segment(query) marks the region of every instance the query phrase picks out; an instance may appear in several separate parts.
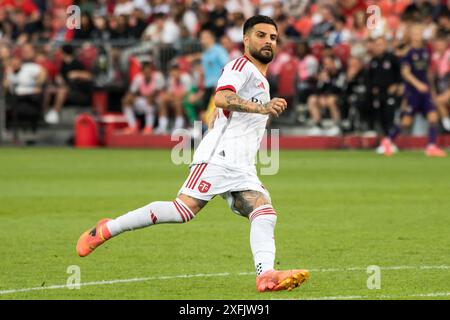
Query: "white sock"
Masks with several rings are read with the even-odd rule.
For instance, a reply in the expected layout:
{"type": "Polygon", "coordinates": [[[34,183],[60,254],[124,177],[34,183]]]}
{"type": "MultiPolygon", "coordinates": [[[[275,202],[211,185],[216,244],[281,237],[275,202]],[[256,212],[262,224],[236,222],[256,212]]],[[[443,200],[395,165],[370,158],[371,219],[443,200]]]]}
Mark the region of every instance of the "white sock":
{"type": "Polygon", "coordinates": [[[192,212],[181,200],[178,198],[171,202],[163,202],[161,201],[153,202],[141,208],[137,209],[108,222],[106,225],[112,236],[117,235],[123,232],[143,228],[154,224],[169,223],[181,223],[188,222],[196,216],[192,212]]]}
{"type": "Polygon", "coordinates": [[[442,118],[442,123],[445,130],[450,131],[450,118],[448,117],[444,117],[446,118],[442,118]]]}
{"type": "Polygon", "coordinates": [[[124,110],[124,114],[128,123],[128,126],[131,127],[135,127],[136,125],[136,120],[134,112],[132,108],[130,107],[125,107],[124,110]]]}
{"type": "Polygon", "coordinates": [[[168,118],[164,116],[163,116],[159,118],[159,124],[158,126],[161,130],[166,131],[168,126],[168,118]]]}
{"type": "Polygon", "coordinates": [[[277,218],[276,214],[271,205],[264,205],[255,209],[249,216],[251,222],[250,239],[250,243],[257,275],[264,273],[266,271],[274,269],[275,254],[276,250],[275,246],[274,231],[277,218]]]}
{"type": "Polygon", "coordinates": [[[180,116],[177,116],[175,120],[174,129],[178,129],[183,128],[184,124],[184,117],[180,116]]]}

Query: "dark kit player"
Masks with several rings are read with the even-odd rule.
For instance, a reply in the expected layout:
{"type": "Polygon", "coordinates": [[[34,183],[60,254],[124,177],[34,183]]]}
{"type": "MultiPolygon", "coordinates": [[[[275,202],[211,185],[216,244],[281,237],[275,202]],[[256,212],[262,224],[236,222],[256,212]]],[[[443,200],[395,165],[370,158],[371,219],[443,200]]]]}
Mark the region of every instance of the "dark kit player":
{"type": "Polygon", "coordinates": [[[412,124],[415,113],[420,112],[427,120],[429,125],[428,144],[425,151],[426,155],[432,157],[443,157],[447,154],[436,146],[439,116],[432,101],[432,84],[430,72],[430,56],[427,49],[424,47],[423,36],[423,26],[419,25],[414,25],[411,29],[411,46],[407,53],[401,61],[401,73],[405,83],[405,97],[407,102],[407,106],[406,110],[402,110],[400,127],[396,126],[390,131],[389,138],[384,140],[384,154],[388,156],[392,155],[396,151],[393,142],[402,129],[409,128],[412,124]]]}

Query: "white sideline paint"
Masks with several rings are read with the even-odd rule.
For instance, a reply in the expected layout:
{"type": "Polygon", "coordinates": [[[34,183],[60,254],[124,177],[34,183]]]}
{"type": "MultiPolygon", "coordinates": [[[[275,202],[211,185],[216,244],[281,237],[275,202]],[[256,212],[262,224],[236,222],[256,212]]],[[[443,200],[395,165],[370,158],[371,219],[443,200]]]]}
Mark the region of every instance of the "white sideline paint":
{"type": "MultiPolygon", "coordinates": [[[[235,275],[240,276],[255,275],[255,272],[242,272],[234,274],[227,272],[222,273],[198,274],[149,277],[124,279],[106,280],[91,282],[80,283],[79,286],[91,286],[110,285],[120,283],[124,283],[143,282],[155,280],[167,280],[183,278],[195,278],[218,277],[226,277],[235,275]]],[[[443,293],[436,293],[418,294],[403,296],[388,295],[370,296],[338,296],[332,297],[310,298],[314,300],[317,299],[321,300],[334,299],[354,299],[377,298],[413,297],[427,297],[450,296],[450,292],[445,292],[443,293]]],[[[0,291],[0,295],[25,292],[58,289],[68,289],[67,283],[63,285],[57,285],[15,289],[3,290],[0,291]]],[[[381,267],[381,270],[403,270],[412,269],[429,270],[434,269],[445,270],[449,270],[450,266],[446,265],[424,266],[408,266],[395,266],[381,267]]],[[[307,269],[311,272],[341,272],[362,271],[366,271],[367,267],[350,267],[348,268],[339,268],[317,269],[307,269]]]]}
{"type": "Polygon", "coordinates": [[[405,298],[409,298],[432,297],[437,297],[450,296],[450,292],[437,292],[435,293],[418,294],[396,295],[380,295],[368,296],[370,295],[362,296],[357,296],[359,295],[351,296],[335,296],[321,297],[298,299],[299,300],[341,300],[364,299],[386,299],[405,298]]]}

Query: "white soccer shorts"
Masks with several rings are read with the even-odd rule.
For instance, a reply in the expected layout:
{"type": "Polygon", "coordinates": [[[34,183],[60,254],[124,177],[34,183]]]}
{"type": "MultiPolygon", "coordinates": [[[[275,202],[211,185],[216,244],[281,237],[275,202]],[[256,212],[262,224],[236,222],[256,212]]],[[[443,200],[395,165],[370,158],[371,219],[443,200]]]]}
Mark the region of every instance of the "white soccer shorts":
{"type": "Polygon", "coordinates": [[[205,163],[201,163],[192,166],[188,177],[177,195],[184,194],[194,198],[209,201],[217,195],[219,195],[226,200],[231,210],[237,214],[240,214],[233,206],[234,201],[231,192],[250,190],[260,192],[267,196],[270,202],[270,194],[263,186],[256,173],[256,169],[246,172],[242,172],[230,169],[217,165],[205,163]]]}

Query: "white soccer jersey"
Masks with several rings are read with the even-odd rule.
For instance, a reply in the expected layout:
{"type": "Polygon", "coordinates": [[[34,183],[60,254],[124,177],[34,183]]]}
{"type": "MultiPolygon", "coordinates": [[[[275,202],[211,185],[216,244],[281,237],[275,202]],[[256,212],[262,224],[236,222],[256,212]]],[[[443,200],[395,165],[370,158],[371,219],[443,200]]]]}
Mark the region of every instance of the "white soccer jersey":
{"type": "MultiPolygon", "coordinates": [[[[209,131],[203,139],[195,152],[192,165],[200,163],[211,163],[226,167],[234,170],[245,171],[254,168],[256,161],[256,155],[262,139],[269,116],[255,113],[247,113],[234,111],[230,112],[219,108],[219,114],[214,123],[213,129],[209,131]]],[[[244,56],[233,60],[224,66],[223,72],[218,82],[216,92],[222,90],[228,89],[234,91],[237,95],[243,99],[258,103],[264,104],[270,102],[269,83],[265,77],[247,57],[244,56]]]]}

